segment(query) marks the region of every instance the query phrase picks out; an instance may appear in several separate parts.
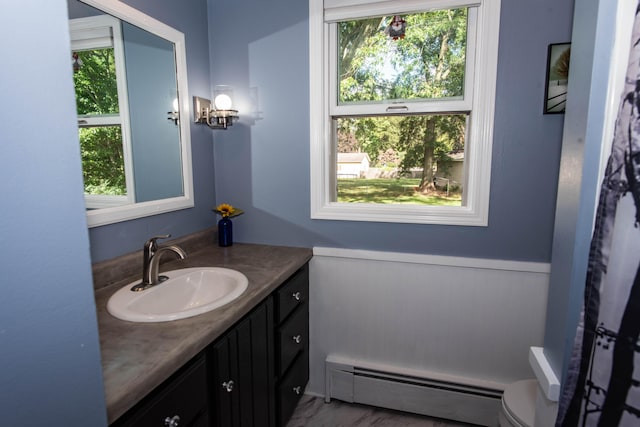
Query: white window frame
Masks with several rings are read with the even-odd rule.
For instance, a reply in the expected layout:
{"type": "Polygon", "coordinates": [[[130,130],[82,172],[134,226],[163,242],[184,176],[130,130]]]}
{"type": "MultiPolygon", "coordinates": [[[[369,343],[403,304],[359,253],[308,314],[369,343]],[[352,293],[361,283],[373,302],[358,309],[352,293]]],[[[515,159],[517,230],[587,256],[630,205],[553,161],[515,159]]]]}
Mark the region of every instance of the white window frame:
{"type": "Polygon", "coordinates": [[[124,48],[120,20],[107,15],[99,15],[83,18],[71,19],[69,23],[72,51],[91,50],[105,48],[113,48],[116,74],[119,114],[91,115],[78,115],[78,128],[93,127],[120,126],[122,139],[125,179],[127,195],[107,195],[85,194],[85,204],[88,209],[96,209],[112,207],[135,203],[135,191],[130,128],[128,93],[126,83],[124,48]]]}
{"type": "MultiPolygon", "coordinates": [[[[477,226],[488,226],[494,115],[497,69],[500,13],[500,0],[323,0],[309,0],[310,76],[310,141],[311,219],[477,226]],[[337,105],[336,81],[332,81],[331,67],[335,67],[336,62],[332,57],[331,43],[336,41],[333,21],[362,18],[387,14],[407,13],[455,7],[474,7],[469,16],[475,17],[475,27],[470,25],[470,31],[475,31],[475,47],[471,32],[468,36],[467,70],[471,75],[465,75],[465,92],[463,98],[407,103],[413,111],[440,112],[471,112],[467,133],[469,144],[465,149],[466,180],[463,206],[392,205],[333,202],[336,179],[336,154],[333,141],[332,117],[355,111],[351,105],[337,105]],[[476,48],[472,53],[469,45],[476,48]]],[[[388,105],[367,105],[370,114],[381,114],[388,105]]]]}

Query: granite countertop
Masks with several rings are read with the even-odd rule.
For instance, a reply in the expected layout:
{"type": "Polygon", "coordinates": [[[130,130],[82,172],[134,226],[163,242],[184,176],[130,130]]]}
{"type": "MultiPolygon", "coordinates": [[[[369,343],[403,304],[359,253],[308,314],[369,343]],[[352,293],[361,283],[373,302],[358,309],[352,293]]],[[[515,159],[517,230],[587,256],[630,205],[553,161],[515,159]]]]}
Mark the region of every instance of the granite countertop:
{"type": "MultiPolygon", "coordinates": [[[[272,292],[312,257],[312,249],[304,248],[243,244],[236,244],[226,249],[213,244],[200,245],[192,253],[185,247],[188,253],[187,259],[162,263],[161,272],[179,268],[211,266],[232,268],[245,274],[250,282],[244,294],[228,305],[194,317],[169,322],[151,323],[135,323],[116,319],[107,312],[106,305],[110,296],[122,286],[139,279],[141,272],[102,286],[96,286],[96,299],[106,404],[109,424],[113,422],[209,344],[214,341],[272,292]]],[[[128,271],[109,260],[110,270],[128,271]]],[[[96,270],[94,265],[94,277],[96,281],[96,270]]]]}

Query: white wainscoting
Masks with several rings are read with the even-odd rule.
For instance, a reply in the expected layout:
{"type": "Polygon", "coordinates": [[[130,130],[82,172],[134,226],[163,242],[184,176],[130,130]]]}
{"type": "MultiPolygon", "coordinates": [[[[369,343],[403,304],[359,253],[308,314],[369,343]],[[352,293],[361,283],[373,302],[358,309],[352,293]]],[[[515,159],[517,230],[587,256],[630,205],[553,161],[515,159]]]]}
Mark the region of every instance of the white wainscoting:
{"type": "Polygon", "coordinates": [[[306,392],[323,396],[325,383],[325,358],[331,354],[449,377],[476,385],[485,382],[500,387],[517,380],[535,376],[528,364],[529,347],[542,345],[549,278],[549,264],[537,263],[325,248],[314,248],[314,256],[310,264],[310,381],[306,392]]]}

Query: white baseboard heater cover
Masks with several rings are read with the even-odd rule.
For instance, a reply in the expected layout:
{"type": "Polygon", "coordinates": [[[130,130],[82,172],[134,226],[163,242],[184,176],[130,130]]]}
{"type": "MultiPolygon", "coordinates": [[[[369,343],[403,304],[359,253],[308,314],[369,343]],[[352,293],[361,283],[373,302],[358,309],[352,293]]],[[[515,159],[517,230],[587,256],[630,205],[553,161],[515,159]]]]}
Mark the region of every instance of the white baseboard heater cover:
{"type": "Polygon", "coordinates": [[[489,387],[465,384],[439,379],[435,379],[413,372],[408,374],[401,369],[375,364],[358,362],[330,354],[325,361],[325,401],[329,403],[332,398],[347,402],[364,404],[440,418],[487,426],[497,426],[498,414],[501,407],[501,398],[504,387],[500,384],[493,384],[489,387]]]}

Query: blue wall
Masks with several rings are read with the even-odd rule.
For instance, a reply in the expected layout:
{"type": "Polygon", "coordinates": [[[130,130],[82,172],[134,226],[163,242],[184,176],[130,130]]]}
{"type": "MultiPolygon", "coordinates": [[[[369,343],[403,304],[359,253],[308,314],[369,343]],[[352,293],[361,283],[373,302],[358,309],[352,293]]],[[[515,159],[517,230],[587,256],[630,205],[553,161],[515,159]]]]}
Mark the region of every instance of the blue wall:
{"type": "Polygon", "coordinates": [[[237,241],[310,246],[329,246],[377,250],[548,262],[550,258],[563,115],[542,115],[547,44],[570,41],[572,2],[549,0],[526,2],[502,1],[502,9],[489,227],[468,227],[310,220],[309,193],[309,151],[308,2],[304,0],[243,0],[233,1],[209,0],[209,13],[212,84],[232,85],[241,120],[228,131],[214,133],[217,202],[229,202],[247,211],[235,221],[234,233],[237,241]]]}
{"type": "MultiPolygon", "coordinates": [[[[191,136],[195,207],[193,208],[90,229],[91,251],[92,261],[96,262],[126,253],[141,250],[144,243],[151,236],[161,234],[170,234],[174,237],[185,235],[212,226],[216,220],[215,216],[211,211],[215,200],[212,131],[205,126],[191,124],[191,136]]],[[[198,0],[190,1],[188,7],[178,2],[167,0],[124,0],[127,4],[185,33],[189,89],[189,97],[195,95],[208,97],[211,93],[208,52],[207,9],[206,0],[198,0]]]]}
{"type": "MultiPolygon", "coordinates": [[[[608,84],[610,69],[611,53],[615,41],[612,29],[616,27],[616,10],[617,0],[586,0],[581,2],[574,15],[571,67],[582,72],[572,74],[568,89],[569,93],[564,135],[554,238],[544,346],[545,354],[559,379],[566,374],[566,366],[571,352],[583,298],[590,244],[594,222],[597,192],[599,188],[598,175],[602,154],[607,158],[610,153],[602,153],[602,138],[605,110],[608,99],[608,84]]],[[[630,21],[634,18],[632,3],[627,16],[630,21]]],[[[621,69],[626,69],[626,63],[621,65],[621,69]]]]}
{"type": "Polygon", "coordinates": [[[69,58],[69,41],[66,4],[64,0],[3,2],[0,18],[0,38],[4,40],[0,73],[0,97],[5,108],[0,116],[0,189],[3,199],[0,215],[1,266],[0,329],[0,408],[3,424],[15,426],[106,426],[106,418],[86,219],[84,207],[80,153],[78,149],[75,106],[69,58]]]}
{"type": "Polygon", "coordinates": [[[192,138],[196,208],[90,229],[93,261],[98,261],[138,249],[147,237],[160,233],[182,235],[214,224],[210,208],[215,202],[230,202],[246,210],[246,214],[236,220],[235,235],[237,241],[308,246],[329,246],[547,262],[550,256],[563,115],[542,115],[547,44],[570,40],[572,2],[503,2],[501,38],[489,227],[462,227],[310,220],[309,215],[308,33],[307,2],[295,0],[222,2],[209,0],[209,37],[207,33],[204,0],[194,7],[182,8],[170,1],[128,0],[129,4],[186,33],[190,95],[211,96],[211,84],[227,84],[234,87],[236,102],[241,112],[241,121],[228,131],[211,131],[201,126],[192,126],[192,138]],[[211,76],[208,73],[207,45],[211,46],[211,76]],[[215,192],[212,153],[215,148],[215,192]]]}

